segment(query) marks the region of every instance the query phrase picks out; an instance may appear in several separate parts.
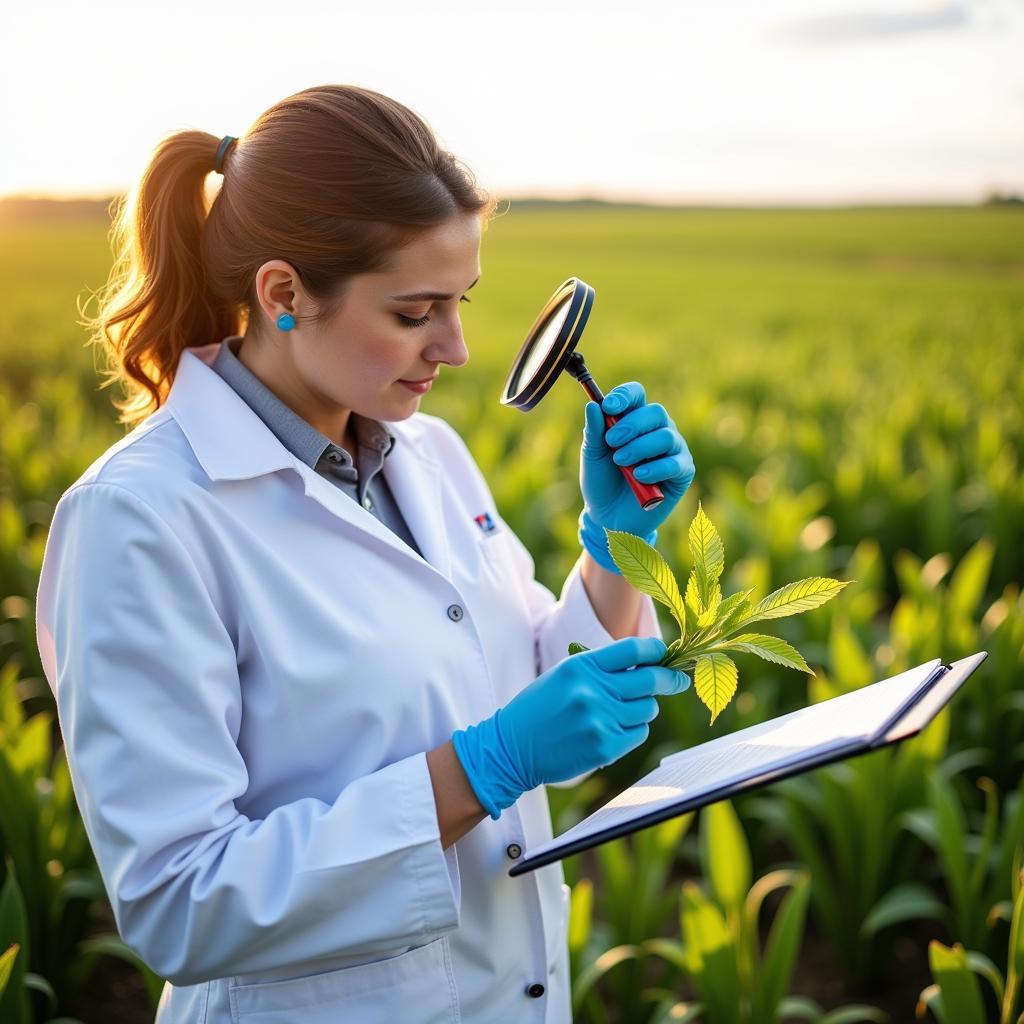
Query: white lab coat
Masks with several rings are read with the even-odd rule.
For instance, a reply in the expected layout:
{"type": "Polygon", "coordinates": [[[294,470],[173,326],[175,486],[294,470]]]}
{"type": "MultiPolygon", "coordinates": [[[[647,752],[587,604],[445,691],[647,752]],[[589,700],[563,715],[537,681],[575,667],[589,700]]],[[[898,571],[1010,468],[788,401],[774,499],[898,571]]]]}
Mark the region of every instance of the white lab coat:
{"type": "MultiPolygon", "coordinates": [[[[570,1022],[566,888],[560,863],[511,879],[512,843],[527,851],[553,835],[544,786],[527,793],[496,822],[488,817],[446,851],[442,849],[425,752],[493,711],[566,655],[571,639],[595,648],[613,641],[589,604],[576,563],[558,599],[534,577],[533,558],[498,513],[486,482],[461,438],[443,419],[420,412],[388,425],[398,438],[383,470],[425,560],[352,499],[292,455],[210,366],[221,343],[185,350],[167,403],[96,460],[60,499],[49,532],[37,597],[37,638],[46,676],[54,691],[75,793],[122,938],[166,980],[156,1024],[394,1024],[400,1022],[570,1022]],[[484,534],[473,518],[488,511],[497,529],[484,534]],[[539,999],[525,992],[535,982],[545,987],[539,999]]],[[[638,636],[662,636],[652,600],[644,596],[638,636]]]]}

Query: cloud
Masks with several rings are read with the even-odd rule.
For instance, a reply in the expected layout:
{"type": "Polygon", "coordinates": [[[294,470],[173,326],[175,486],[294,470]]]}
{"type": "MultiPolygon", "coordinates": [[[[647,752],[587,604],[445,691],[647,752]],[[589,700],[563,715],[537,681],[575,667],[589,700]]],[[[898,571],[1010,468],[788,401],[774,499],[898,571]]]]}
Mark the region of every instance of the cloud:
{"type": "Polygon", "coordinates": [[[871,9],[861,8],[833,14],[802,16],[778,22],[768,31],[771,36],[784,42],[814,46],[831,46],[913,35],[928,32],[958,30],[967,26],[970,21],[965,4],[955,1],[901,9],[871,9]]]}

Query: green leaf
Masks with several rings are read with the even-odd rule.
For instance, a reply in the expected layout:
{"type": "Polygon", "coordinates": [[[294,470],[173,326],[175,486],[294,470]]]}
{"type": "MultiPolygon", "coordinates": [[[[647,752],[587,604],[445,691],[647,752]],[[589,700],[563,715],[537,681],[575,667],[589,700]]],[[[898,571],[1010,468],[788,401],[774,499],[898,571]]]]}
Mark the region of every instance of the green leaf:
{"type": "Polygon", "coordinates": [[[940,989],[944,1020],[952,1024],[985,1024],[985,1012],[980,989],[975,974],[969,969],[965,949],[958,942],[952,947],[945,947],[940,941],[932,940],[928,945],[929,962],[933,977],[940,989]]]}
{"type": "Polygon", "coordinates": [[[972,951],[967,951],[966,956],[968,966],[976,974],[986,979],[993,988],[997,1003],[1003,1002],[1005,987],[1001,973],[991,959],[980,953],[972,951]]]}
{"type": "Polygon", "coordinates": [[[716,630],[723,634],[727,632],[733,623],[741,617],[749,607],[748,597],[753,591],[753,587],[745,591],[738,592],[722,600],[718,610],[718,620],[716,624],[716,630]]]}
{"type": "Polygon", "coordinates": [[[740,908],[751,885],[751,860],[749,846],[738,817],[729,800],[722,800],[706,807],[701,814],[699,833],[702,871],[719,903],[726,908],[740,908]]]}
{"type": "Polygon", "coordinates": [[[57,993],[50,982],[42,975],[32,972],[26,972],[24,978],[24,985],[27,990],[39,993],[46,998],[47,1006],[45,1012],[47,1024],[52,1024],[53,1018],[49,1015],[56,1010],[58,1003],[57,993]]]}
{"type": "Polygon", "coordinates": [[[719,649],[736,650],[757,655],[765,660],[813,674],[800,653],[786,641],[779,638],[763,634],[747,633],[722,642],[718,645],[719,649]]]}
{"type": "Polygon", "coordinates": [[[702,608],[697,586],[695,572],[691,571],[686,589],[685,608],[685,617],[686,627],[685,636],[691,638],[699,631],[699,616],[702,608]]]}
{"type": "Polygon", "coordinates": [[[630,584],[640,591],[667,606],[672,613],[684,634],[686,630],[686,617],[683,600],[676,578],[662,555],[642,538],[628,532],[606,529],[610,553],[616,565],[630,584]]]}
{"type": "Polygon", "coordinates": [[[115,933],[105,933],[82,941],[77,948],[80,954],[97,954],[114,956],[134,966],[142,976],[151,1007],[155,1009],[160,1001],[165,984],[165,980],[148,966],[144,960],[115,933]]]}
{"type": "Polygon", "coordinates": [[[568,946],[571,952],[578,954],[583,951],[589,938],[592,921],[593,883],[589,878],[581,878],[571,889],[569,909],[568,946]]]}
{"type": "Polygon", "coordinates": [[[941,992],[938,985],[934,984],[928,986],[920,992],[914,1016],[919,1020],[923,1019],[929,1010],[941,1024],[947,1024],[942,1003],[941,992]]]}
{"type": "Polygon", "coordinates": [[[698,625],[701,629],[705,629],[713,624],[717,619],[722,597],[721,587],[716,583],[712,592],[709,604],[698,616],[698,625]]]}
{"type": "Polygon", "coordinates": [[[577,642],[570,642],[568,646],[568,654],[572,655],[586,651],[590,649],[577,642]]]}
{"type": "Polygon", "coordinates": [[[760,980],[760,1003],[764,1021],[776,1019],[778,1005],[788,990],[803,934],[810,889],[810,875],[803,871],[777,911],[766,944],[760,980]]]}
{"type": "Polygon", "coordinates": [[[579,1013],[585,997],[601,978],[611,970],[625,961],[641,958],[644,954],[640,947],[630,944],[624,944],[605,951],[592,963],[582,970],[572,986],[572,1003],[574,1016],[579,1013]]]}
{"type": "Polygon", "coordinates": [[[945,910],[944,904],[933,895],[930,889],[919,883],[907,882],[896,886],[878,900],[864,920],[861,926],[861,934],[868,937],[893,924],[914,920],[929,919],[943,921],[945,910]]]}
{"type": "Polygon", "coordinates": [[[656,1008],[649,1024],[698,1024],[704,1013],[704,1005],[699,1002],[688,1003],[681,1001],[667,1000],[656,1008]]]}
{"type": "Polygon", "coordinates": [[[787,1021],[795,1017],[813,1024],[821,1024],[823,1012],[818,1004],[813,1000],[807,997],[793,995],[785,997],[778,1005],[778,1019],[787,1021]]]}
{"type": "Polygon", "coordinates": [[[688,579],[685,595],[685,604],[695,615],[699,615],[703,607],[701,599],[698,590],[695,570],[691,570],[688,579]]]}
{"type": "Polygon", "coordinates": [[[983,597],[988,580],[995,551],[995,546],[991,539],[982,536],[962,558],[949,581],[949,608],[955,614],[971,616],[975,613],[983,597]]]}
{"type": "Polygon", "coordinates": [[[14,943],[2,954],[0,954],[0,995],[2,995],[7,985],[12,972],[15,960],[20,949],[20,944],[14,943]]]}
{"type": "Polygon", "coordinates": [[[711,711],[711,725],[728,704],[734,695],[737,687],[738,673],[734,662],[726,655],[715,653],[696,658],[694,677],[694,687],[698,697],[711,711]]]}
{"type": "Polygon", "coordinates": [[[6,1024],[32,1024],[32,1009],[24,983],[29,959],[29,926],[26,906],[21,889],[15,876],[12,858],[8,854],[4,858],[4,866],[0,868],[0,876],[3,880],[0,886],[0,935],[5,945],[4,954],[10,959],[5,962],[6,981],[0,993],[0,1019],[6,1024]]]}
{"type": "Polygon", "coordinates": [[[944,872],[946,885],[949,892],[949,900],[958,921],[971,920],[971,897],[969,887],[969,862],[964,840],[967,830],[966,812],[954,786],[940,775],[935,773],[928,781],[928,789],[930,808],[934,813],[938,842],[937,853],[944,872]]]}
{"type": "Polygon", "coordinates": [[[740,1006],[736,996],[739,991],[739,979],[735,941],[721,910],[703,894],[694,882],[683,882],[681,906],[681,929],[691,978],[707,1009],[708,1019],[723,1024],[740,1024],[740,1006]]]}
{"type": "Polygon", "coordinates": [[[869,684],[875,680],[875,665],[848,621],[848,616],[844,614],[836,614],[831,624],[828,647],[833,681],[837,683],[843,692],[848,692],[869,684]]]}
{"type": "Polygon", "coordinates": [[[702,607],[707,608],[710,603],[713,587],[721,576],[724,568],[724,547],[715,527],[704,512],[699,502],[697,512],[689,527],[688,542],[693,561],[702,607]]]}
{"type": "Polygon", "coordinates": [[[678,940],[663,938],[651,938],[643,941],[642,947],[646,953],[658,956],[685,973],[689,971],[693,962],[689,956],[684,943],[678,940]]]}
{"type": "Polygon", "coordinates": [[[849,1004],[829,1013],[821,1019],[820,1024],[888,1024],[890,1018],[887,1013],[875,1007],[862,1004],[849,1004]]]}
{"type": "Polygon", "coordinates": [[[674,658],[678,656],[680,652],[684,652],[685,642],[683,638],[679,638],[667,645],[666,652],[660,664],[664,666],[670,665],[674,658]]]}
{"type": "Polygon", "coordinates": [[[1013,894],[1014,906],[1011,922],[1008,955],[1007,977],[1002,1009],[1006,1020],[1017,1003],[1017,995],[1024,980],[1024,883],[1024,872],[1021,871],[1019,854],[1014,860],[1013,894]]]}
{"type": "Polygon", "coordinates": [[[820,606],[833,598],[853,581],[838,581],[834,579],[821,577],[811,577],[787,585],[771,593],[763,599],[747,614],[739,621],[745,624],[749,622],[783,617],[804,612],[820,606]]]}

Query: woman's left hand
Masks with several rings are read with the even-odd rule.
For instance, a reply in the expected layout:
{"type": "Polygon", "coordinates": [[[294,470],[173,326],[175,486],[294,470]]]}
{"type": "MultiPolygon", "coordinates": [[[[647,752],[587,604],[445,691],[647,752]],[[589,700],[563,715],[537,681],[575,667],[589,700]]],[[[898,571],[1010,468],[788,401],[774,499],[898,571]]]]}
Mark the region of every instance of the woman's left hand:
{"type": "Polygon", "coordinates": [[[616,387],[606,395],[600,408],[594,401],[587,402],[584,438],[581,450],[580,482],[584,505],[580,518],[579,540],[597,561],[612,572],[619,572],[608,552],[605,528],[632,533],[654,544],[658,527],[669,515],[690,486],[695,474],[695,466],[686,442],[663,406],[658,403],[647,404],[643,386],[634,381],[616,387]],[[635,466],[634,474],[641,483],[658,483],[665,499],[654,509],[644,512],[620,469],[620,465],[635,466]],[[610,430],[606,428],[602,409],[621,418],[610,430]]]}

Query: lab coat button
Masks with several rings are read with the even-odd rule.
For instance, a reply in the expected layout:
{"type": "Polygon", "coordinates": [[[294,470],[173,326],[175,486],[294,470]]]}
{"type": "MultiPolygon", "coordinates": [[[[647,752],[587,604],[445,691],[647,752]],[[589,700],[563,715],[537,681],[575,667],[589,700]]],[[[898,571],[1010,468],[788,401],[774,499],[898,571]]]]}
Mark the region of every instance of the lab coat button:
{"type": "Polygon", "coordinates": [[[363,504],[366,509],[372,509],[373,505],[372,500],[369,496],[365,496],[363,502],[363,504]]]}
{"type": "Polygon", "coordinates": [[[545,990],[544,984],[534,983],[529,985],[526,991],[528,995],[534,998],[539,998],[544,994],[545,990]]]}
{"type": "Polygon", "coordinates": [[[449,618],[453,621],[460,621],[464,614],[461,606],[457,604],[453,604],[448,607],[447,612],[449,618]]]}
{"type": "Polygon", "coordinates": [[[331,451],[327,456],[328,460],[334,463],[340,462],[342,457],[341,454],[335,451],[331,451]]]}
{"type": "Polygon", "coordinates": [[[512,843],[507,846],[506,851],[507,854],[510,859],[518,859],[522,854],[522,847],[516,843],[512,843]]]}

